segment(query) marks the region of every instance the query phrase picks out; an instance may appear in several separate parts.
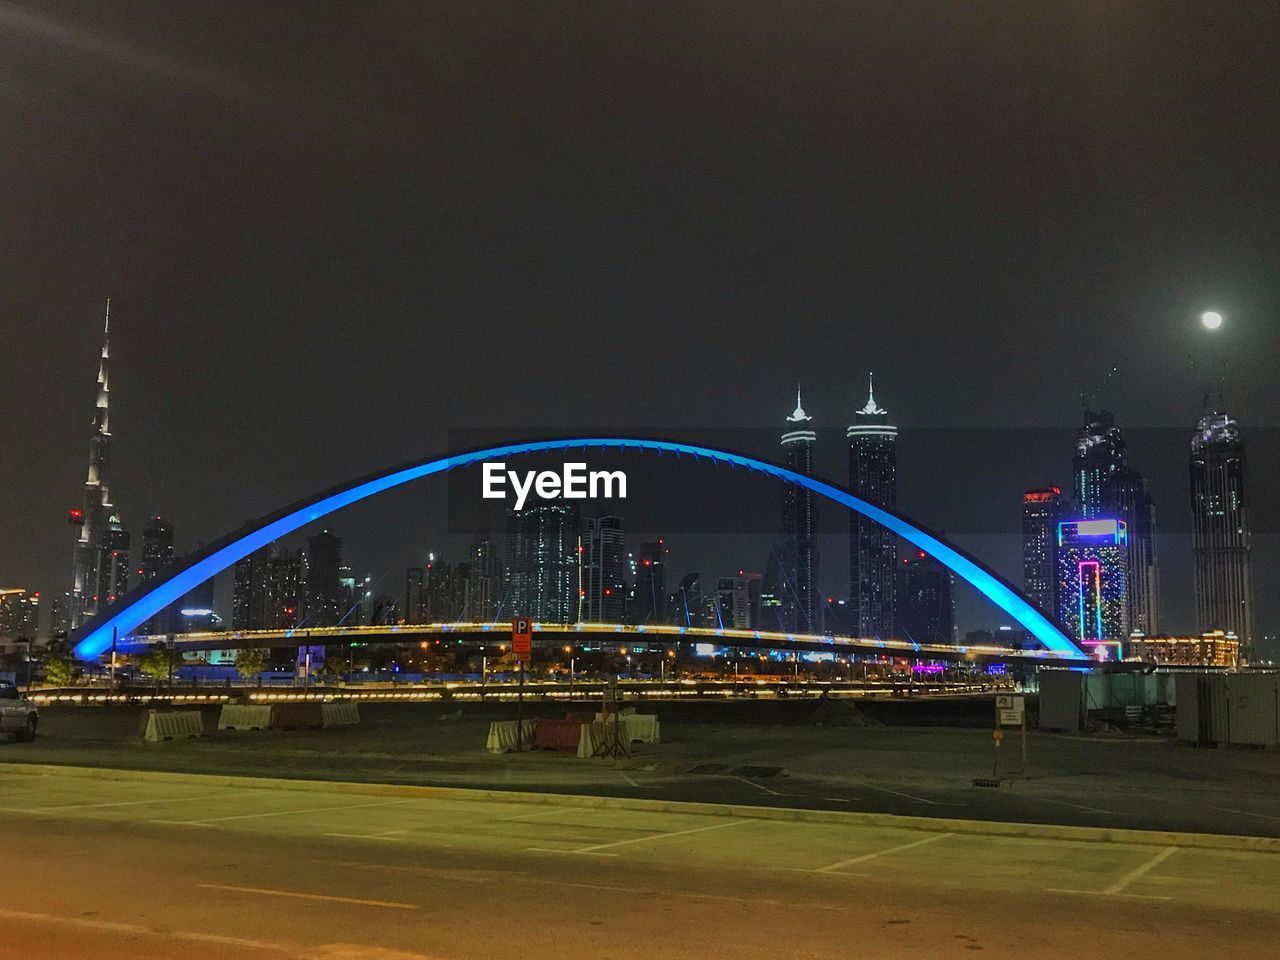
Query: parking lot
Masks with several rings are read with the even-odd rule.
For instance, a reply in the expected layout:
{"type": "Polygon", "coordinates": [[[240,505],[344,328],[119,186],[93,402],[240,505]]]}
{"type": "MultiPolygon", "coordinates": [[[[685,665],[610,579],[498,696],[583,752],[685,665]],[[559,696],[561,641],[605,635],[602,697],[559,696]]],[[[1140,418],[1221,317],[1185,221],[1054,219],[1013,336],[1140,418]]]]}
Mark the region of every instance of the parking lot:
{"type": "MultiPolygon", "coordinates": [[[[1202,956],[1191,947],[1202,942],[1243,957],[1268,956],[1280,931],[1280,853],[1248,849],[1248,839],[1229,841],[1242,849],[1204,849],[1202,838],[1157,838],[1141,843],[988,835],[989,825],[884,825],[829,813],[819,822],[789,819],[796,812],[670,805],[670,809],[634,809],[634,801],[526,798],[402,788],[166,776],[0,767],[0,803],[11,866],[34,882],[15,885],[0,906],[0,920],[33,938],[82,936],[98,950],[121,939],[154,956],[243,956],[254,950],[301,957],[474,957],[469,920],[484,930],[488,956],[560,956],[608,949],[610,956],[819,956],[840,942],[848,956],[945,956],[1094,957],[1090,940],[1103,930],[1127,956],[1202,956]],[[360,952],[342,953],[324,935],[329,927],[360,932],[360,952]],[[530,920],[552,916],[531,944],[523,934],[530,920]]],[[[0,946],[2,957],[32,956],[11,946],[0,946]]]]}

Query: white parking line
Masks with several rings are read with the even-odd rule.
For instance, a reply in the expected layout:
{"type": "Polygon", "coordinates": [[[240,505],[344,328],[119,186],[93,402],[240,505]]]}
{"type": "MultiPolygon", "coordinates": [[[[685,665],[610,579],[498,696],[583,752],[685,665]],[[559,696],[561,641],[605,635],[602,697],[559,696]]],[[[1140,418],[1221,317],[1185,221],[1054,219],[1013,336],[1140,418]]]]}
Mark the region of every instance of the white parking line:
{"type": "Polygon", "coordinates": [[[387,806],[414,802],[409,799],[403,799],[351,805],[286,810],[223,816],[210,818],[201,818],[187,821],[169,820],[153,820],[152,822],[193,826],[202,826],[225,822],[281,816],[295,816],[332,811],[342,811],[387,806]]]}
{"type": "Polygon", "coordinates": [[[1145,863],[1126,874],[1102,893],[1109,895],[1121,893],[1127,887],[1156,866],[1163,862],[1177,851],[1177,847],[1170,846],[1165,848],[1145,863]]]}
{"type": "Polygon", "coordinates": [[[170,797],[123,801],[74,804],[65,804],[33,808],[0,807],[0,812],[39,814],[45,813],[132,806],[137,805],[176,802],[193,802],[228,798],[229,794],[218,794],[190,797],[170,797]]]}
{"type": "Polygon", "coordinates": [[[266,888],[258,888],[245,886],[202,883],[196,885],[200,888],[258,895],[273,896],[329,902],[334,902],[407,910],[421,910],[419,905],[391,901],[385,901],[307,893],[266,888]]]}
{"type": "Polygon", "coordinates": [[[747,778],[740,776],[732,776],[733,779],[743,782],[765,793],[776,796],[784,796],[781,792],[772,789],[747,778]]]}
{"type": "Polygon", "coordinates": [[[837,872],[843,867],[859,863],[922,846],[953,836],[951,833],[940,833],[915,841],[848,859],[809,871],[817,873],[830,873],[837,872]]]}
{"type": "Polygon", "coordinates": [[[942,804],[941,802],[894,790],[869,784],[858,784],[861,786],[873,790],[912,800],[912,801],[922,803],[933,805],[959,805],[957,804],[942,804]]]}
{"type": "Polygon", "coordinates": [[[756,821],[746,818],[678,831],[666,832],[590,846],[571,850],[556,850],[535,847],[525,848],[531,851],[575,854],[597,854],[601,851],[623,846],[657,840],[693,834],[751,823],[756,821]]]}
{"type": "Polygon", "coordinates": [[[335,832],[325,832],[323,836],[348,839],[371,840],[390,840],[397,841],[407,839],[402,835],[409,831],[404,830],[393,830],[379,833],[369,834],[359,834],[335,832]]]}
{"type": "MultiPolygon", "coordinates": [[[[1085,811],[1111,815],[1122,815],[1117,812],[1071,802],[1052,799],[1032,794],[1022,794],[1029,799],[1034,799],[1046,803],[1059,805],[1085,811]]],[[[1014,796],[1019,796],[1015,792],[1014,796]]]]}
{"type": "Polygon", "coordinates": [[[1125,893],[1127,887],[1142,877],[1155,867],[1162,863],[1177,851],[1178,847],[1167,847],[1136,868],[1128,872],[1104,890],[1087,890],[1056,888],[1046,888],[1047,892],[1066,893],[1096,896],[1122,897],[1136,899],[1167,901],[1173,898],[1166,896],[1125,893]]]}
{"type": "Polygon", "coordinates": [[[556,808],[554,809],[544,810],[533,813],[527,813],[511,816],[496,818],[496,822],[508,822],[521,821],[534,818],[555,815],[569,812],[567,808],[556,808]]]}

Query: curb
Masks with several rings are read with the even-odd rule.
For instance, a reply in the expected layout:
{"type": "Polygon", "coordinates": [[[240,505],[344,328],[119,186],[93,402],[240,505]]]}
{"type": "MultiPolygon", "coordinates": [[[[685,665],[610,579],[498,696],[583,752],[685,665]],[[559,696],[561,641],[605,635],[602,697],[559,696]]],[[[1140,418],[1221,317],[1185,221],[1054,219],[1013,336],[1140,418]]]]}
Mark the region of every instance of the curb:
{"type": "Polygon", "coordinates": [[[363,796],[397,797],[479,802],[484,801],[577,808],[679,813],[773,821],[875,826],[927,832],[1032,839],[1274,853],[1280,854],[1280,838],[992,821],[906,816],[902,815],[618,797],[571,795],[468,788],[179,773],[106,768],[17,763],[0,765],[0,771],[31,776],[56,776],[93,780],[149,782],[256,789],[305,791],[322,789],[330,792],[363,796]]]}

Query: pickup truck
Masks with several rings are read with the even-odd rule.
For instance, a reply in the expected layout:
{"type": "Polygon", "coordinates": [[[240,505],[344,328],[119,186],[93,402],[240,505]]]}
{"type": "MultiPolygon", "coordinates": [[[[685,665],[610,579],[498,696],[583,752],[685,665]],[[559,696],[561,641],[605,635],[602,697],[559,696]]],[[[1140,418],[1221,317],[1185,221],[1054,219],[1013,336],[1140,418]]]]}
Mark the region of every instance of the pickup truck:
{"type": "Polygon", "coordinates": [[[35,739],[38,725],[38,714],[35,705],[23,696],[16,686],[0,682],[0,731],[11,733],[17,740],[30,741],[35,739]]]}

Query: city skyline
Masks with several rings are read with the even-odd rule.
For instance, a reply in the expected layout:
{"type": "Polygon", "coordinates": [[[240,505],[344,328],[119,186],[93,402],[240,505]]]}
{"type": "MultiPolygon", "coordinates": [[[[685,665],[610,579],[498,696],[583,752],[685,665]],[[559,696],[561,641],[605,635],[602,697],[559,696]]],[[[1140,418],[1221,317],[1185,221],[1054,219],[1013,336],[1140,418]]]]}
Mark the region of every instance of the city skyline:
{"type": "MultiPolygon", "coordinates": [[[[1120,505],[1125,502],[1125,494],[1114,492],[1111,488],[1122,491],[1136,483],[1139,493],[1146,505],[1147,515],[1151,513],[1150,498],[1146,496],[1146,485],[1141,476],[1125,459],[1124,442],[1111,414],[1104,409],[1100,414],[1095,414],[1086,405],[1085,414],[1085,427],[1076,442],[1076,453],[1072,472],[1076,495],[1066,514],[1078,513],[1085,518],[1117,513],[1129,518],[1130,529],[1133,528],[1133,509],[1123,510],[1120,505]],[[1091,464],[1086,474],[1085,463],[1091,464]],[[1082,460],[1086,456],[1093,459],[1082,460]]],[[[846,630],[864,636],[886,636],[894,634],[893,626],[867,630],[858,615],[857,596],[854,592],[856,582],[851,576],[849,600],[851,618],[846,627],[843,621],[832,621],[830,617],[821,617],[814,615],[811,629],[799,629],[799,632],[819,632],[823,629],[846,630]]],[[[95,422],[94,442],[91,446],[90,482],[88,488],[96,494],[101,487],[95,479],[95,469],[99,469],[103,458],[99,437],[104,426],[106,409],[105,398],[106,357],[109,351],[105,344],[102,351],[103,357],[99,372],[99,397],[95,422]]],[[[852,426],[846,431],[851,443],[855,432],[862,434],[869,430],[876,435],[877,443],[880,435],[888,430],[896,441],[896,427],[865,426],[869,423],[881,424],[887,412],[876,404],[873,384],[867,402],[855,412],[862,427],[852,426]]],[[[813,453],[816,436],[811,430],[792,430],[783,436],[784,459],[790,462],[796,449],[804,449],[803,463],[791,463],[793,467],[805,473],[812,472],[813,453]]],[[[112,514],[110,528],[104,532],[103,556],[120,556],[119,551],[109,551],[105,547],[123,543],[127,560],[128,532],[120,528],[119,517],[114,514],[109,503],[103,509],[112,514]],[[124,537],[122,541],[105,542],[113,536],[124,537]]],[[[761,566],[751,558],[721,556],[718,562],[705,571],[703,592],[711,592],[710,584],[716,582],[717,570],[732,569],[738,566],[747,558],[747,566],[761,566]]],[[[1131,561],[1127,566],[1129,576],[1125,588],[1127,609],[1123,621],[1124,632],[1144,632],[1150,635],[1165,632],[1151,629],[1143,630],[1133,617],[1131,600],[1133,575],[1133,566],[1131,561]]],[[[798,395],[795,411],[788,419],[789,427],[808,427],[814,420],[804,410],[798,395]]],[[[788,516],[792,516],[797,501],[793,489],[788,486],[784,501],[784,544],[789,536],[786,531],[788,516]]],[[[980,615],[967,625],[972,626],[983,625],[992,626],[1003,621],[1001,615],[995,611],[990,611],[985,619],[980,615]]],[[[859,477],[851,472],[852,489],[876,503],[879,495],[867,490],[858,490],[859,477]]],[[[850,528],[850,556],[852,565],[854,537],[867,522],[855,519],[850,528]]],[[[390,601],[401,617],[410,604],[406,596],[395,601],[394,595],[390,601]]],[[[156,570],[145,571],[141,565],[135,572],[144,580],[155,576],[156,570]]],[[[891,590],[898,575],[891,565],[888,570],[887,579],[891,590]]],[[[322,620],[324,624],[335,622],[336,608],[328,615],[320,615],[318,623],[322,620]]],[[[1059,607],[1057,613],[1061,622],[1075,622],[1059,607]]],[[[213,587],[209,586],[209,601],[201,601],[201,606],[213,607],[213,587]]],[[[584,587],[590,583],[590,572],[585,566],[582,574],[584,587]]],[[[786,591],[782,591],[784,598],[783,624],[789,623],[788,617],[795,617],[794,612],[788,615],[785,611],[785,601],[786,591]]],[[[581,525],[584,530],[597,521],[593,518],[584,518],[581,525]]],[[[896,551],[885,554],[891,564],[896,564],[897,558],[896,551]]],[[[1024,568],[1022,581],[1015,577],[1009,577],[1015,582],[1027,583],[1024,568]]],[[[810,549],[814,556],[810,565],[816,569],[816,549],[810,549]]],[[[851,453],[851,470],[859,458],[851,453]]],[[[1202,624],[1208,621],[1199,614],[1195,623],[1202,624]]],[[[772,561],[771,557],[763,566],[767,572],[772,561]]],[[[126,564],[122,569],[126,578],[130,564],[126,564]]],[[[314,610],[318,607],[313,602],[311,619],[315,619],[314,610]]],[[[798,591],[792,590],[792,606],[798,591]]],[[[1215,627],[1196,627],[1201,632],[1215,627]]],[[[1149,576],[1154,580],[1155,574],[1154,565],[1149,576]]],[[[1151,611],[1155,610],[1154,599],[1149,606],[1151,611]]],[[[1262,644],[1259,652],[1265,652],[1266,644],[1262,644]]],[[[1154,529],[1154,523],[1148,519],[1147,524],[1154,529]]],[[[144,536],[144,554],[148,540],[144,536]]],[[[788,575],[794,578],[797,574],[794,570],[788,575]]],[[[1198,429],[1204,430],[1203,418],[1198,429]]],[[[806,511],[806,515],[812,512],[811,504],[806,511]]],[[[892,597],[889,602],[889,610],[892,611],[892,597]]],[[[160,517],[153,517],[152,521],[161,521],[160,517]]],[[[1024,529],[1024,565],[1025,561],[1025,533],[1024,529]]],[[[892,537],[886,537],[886,542],[892,542],[892,537]]],[[[1262,640],[1263,634],[1259,633],[1257,640],[1262,640]]],[[[582,594],[584,599],[587,595],[585,588],[582,594]]],[[[584,609],[591,609],[588,601],[584,609]]],[[[1153,545],[1149,544],[1149,550],[1154,551],[1153,545]]],[[[77,557],[82,552],[78,546],[77,557]]],[[[891,500],[882,502],[892,504],[891,500]]],[[[1234,421],[1230,421],[1234,430],[1234,421]]]]}
{"type": "MultiPolygon", "coordinates": [[[[997,464],[983,483],[939,487],[955,471],[945,438],[913,453],[926,430],[1074,430],[1085,400],[1115,411],[1160,511],[1162,587],[1175,624],[1193,622],[1184,438],[1205,393],[1225,385],[1227,406],[1249,440],[1256,484],[1280,472],[1280,399],[1268,359],[1280,353],[1274,256],[1278,209],[1258,153],[1271,142],[1269,98],[1255,77],[1271,60],[1267,27],[1241,15],[1214,26],[1143,10],[1079,20],[1066,10],[972,14],[941,32],[853,8],[832,11],[822,31],[748,7],[731,24],[693,12],[638,12],[622,33],[604,12],[489,11],[434,35],[432,49],[404,49],[396,75],[358,68],[386,51],[386,23],[376,17],[303,38],[284,11],[261,7],[232,22],[196,8],[151,24],[91,9],[11,22],[4,49],[39,81],[0,108],[16,149],[0,152],[6,181],[24,185],[0,217],[4,235],[25,238],[0,297],[7,346],[1,366],[0,439],[0,581],[61,595],[69,553],[55,544],[84,483],[83,431],[105,296],[112,296],[113,478],[126,530],[155,513],[173,519],[189,547],[309,488],[448,446],[451,430],[473,427],[623,429],[771,428],[798,372],[820,421],[817,473],[841,478],[840,445],[824,436],[860,405],[861,371],[877,370],[902,435],[900,501],[960,538],[1017,582],[1021,563],[1016,500],[1027,487],[1071,481],[1056,452],[1004,463],[998,437],[983,438],[997,464]],[[437,81],[446,61],[469,107],[457,113],[437,81]],[[555,35],[557,57],[536,56],[518,37],[555,35]],[[1210,84],[1188,70],[1187,50],[1217,66],[1210,84]],[[951,80],[904,64],[967,63],[951,80]],[[401,91],[414,84],[437,93],[406,105],[401,91]],[[597,55],[626,34],[628,57],[597,55]],[[554,119],[527,127],[508,119],[534,114],[554,119]],[[1224,318],[1213,331],[1199,323],[1206,310],[1224,318]],[[671,84],[688,93],[673,111],[671,84]],[[103,41],[77,51],[72,36],[103,41]]],[[[1258,624],[1272,632],[1280,616],[1276,497],[1255,486],[1254,573],[1258,624]]],[[[842,547],[818,535],[827,587],[840,580],[842,547]]],[[[369,543],[387,540],[392,519],[370,522],[369,543]]]]}

